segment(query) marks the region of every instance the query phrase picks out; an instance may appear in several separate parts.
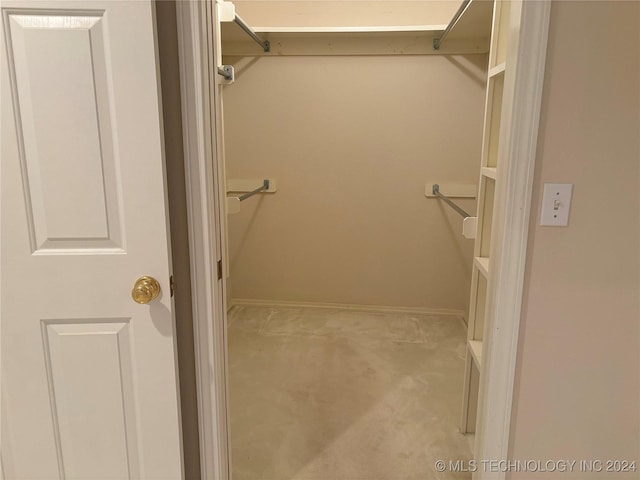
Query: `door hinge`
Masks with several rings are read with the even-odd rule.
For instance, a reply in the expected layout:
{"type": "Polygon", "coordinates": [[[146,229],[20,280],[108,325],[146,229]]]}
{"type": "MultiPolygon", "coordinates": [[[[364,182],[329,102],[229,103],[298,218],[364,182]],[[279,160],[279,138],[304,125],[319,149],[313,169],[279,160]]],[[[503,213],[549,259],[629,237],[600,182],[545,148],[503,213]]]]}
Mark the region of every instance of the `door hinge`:
{"type": "Polygon", "coordinates": [[[217,279],[220,280],[222,279],[222,274],[223,270],[222,265],[222,260],[218,260],[217,265],[217,279]]]}
{"type": "Polygon", "coordinates": [[[174,278],[172,274],[170,277],[170,296],[173,297],[174,295],[174,291],[175,289],[174,278]]]}

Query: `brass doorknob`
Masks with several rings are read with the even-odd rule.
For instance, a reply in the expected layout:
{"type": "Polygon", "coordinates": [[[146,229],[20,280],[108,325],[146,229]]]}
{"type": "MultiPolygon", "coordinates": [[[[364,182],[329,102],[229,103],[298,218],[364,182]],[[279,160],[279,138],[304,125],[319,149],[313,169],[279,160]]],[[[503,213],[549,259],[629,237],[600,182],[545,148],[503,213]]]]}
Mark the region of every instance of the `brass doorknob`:
{"type": "Polygon", "coordinates": [[[134,301],[140,304],[147,304],[154,300],[159,295],[161,288],[157,280],[149,276],[144,276],[136,280],[131,295],[134,301]]]}

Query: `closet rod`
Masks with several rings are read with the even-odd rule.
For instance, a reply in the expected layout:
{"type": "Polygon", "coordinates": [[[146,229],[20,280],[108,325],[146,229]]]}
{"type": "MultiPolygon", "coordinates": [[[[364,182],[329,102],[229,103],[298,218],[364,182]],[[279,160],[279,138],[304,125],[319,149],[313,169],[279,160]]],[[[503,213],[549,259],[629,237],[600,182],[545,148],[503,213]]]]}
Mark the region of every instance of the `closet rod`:
{"type": "Polygon", "coordinates": [[[456,13],[444,31],[441,36],[433,39],[433,46],[434,50],[439,50],[442,43],[456,24],[471,3],[472,0],[464,0],[456,13]]]}
{"type": "Polygon", "coordinates": [[[435,183],[432,187],[432,193],[444,201],[452,208],[458,213],[466,219],[471,216],[464,210],[453,202],[439,191],[439,185],[435,183]]]}
{"type": "Polygon", "coordinates": [[[270,44],[268,40],[264,40],[259,37],[244,21],[239,15],[235,15],[234,22],[239,26],[257,43],[263,48],[264,52],[270,52],[270,44]]]}
{"type": "Polygon", "coordinates": [[[243,201],[264,190],[268,190],[269,188],[269,180],[265,179],[260,187],[257,188],[238,197],[239,201],[243,201]]]}

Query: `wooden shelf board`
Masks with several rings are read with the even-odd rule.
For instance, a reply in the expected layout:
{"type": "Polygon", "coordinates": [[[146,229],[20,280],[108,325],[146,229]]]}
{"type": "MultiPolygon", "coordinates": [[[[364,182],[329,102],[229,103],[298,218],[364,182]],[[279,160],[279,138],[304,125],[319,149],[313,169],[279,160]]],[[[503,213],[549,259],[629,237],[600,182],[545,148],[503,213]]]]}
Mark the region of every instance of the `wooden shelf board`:
{"type": "Polygon", "coordinates": [[[357,33],[358,34],[396,34],[404,32],[439,32],[445,29],[447,25],[412,25],[390,26],[383,25],[381,26],[338,26],[284,27],[255,27],[254,30],[259,34],[265,34],[269,33],[278,34],[289,34],[297,36],[304,36],[357,33]]]}
{"type": "Polygon", "coordinates": [[[316,25],[300,26],[250,26],[258,35],[271,43],[271,52],[266,53],[234,22],[221,22],[223,49],[224,56],[331,55],[399,55],[464,54],[488,53],[490,42],[493,2],[489,0],[472,0],[464,14],[458,21],[438,50],[433,49],[433,40],[447,28],[447,24],[389,25],[320,26],[316,25]]]}
{"type": "Polygon", "coordinates": [[[479,371],[481,366],[483,346],[483,342],[480,340],[469,340],[467,343],[470,352],[474,361],[479,371]]]}
{"type": "Polygon", "coordinates": [[[482,273],[485,278],[488,278],[489,266],[489,258],[487,257],[474,257],[474,262],[480,272],[481,273],[482,273]]]}
{"type": "MultiPolygon", "coordinates": [[[[339,37],[351,38],[365,36],[369,37],[412,36],[420,35],[425,36],[438,34],[445,29],[447,25],[412,25],[408,26],[353,26],[335,27],[331,26],[295,27],[252,27],[258,35],[271,41],[286,39],[293,39],[339,37]]],[[[253,41],[235,22],[225,22],[221,24],[222,41],[241,42],[251,42],[253,41]]]]}
{"type": "Polygon", "coordinates": [[[497,171],[496,167],[482,167],[481,170],[481,175],[488,178],[495,180],[497,175],[497,171]]]}
{"type": "Polygon", "coordinates": [[[504,62],[494,67],[489,70],[488,75],[489,78],[493,78],[505,72],[505,64],[504,62]]]}

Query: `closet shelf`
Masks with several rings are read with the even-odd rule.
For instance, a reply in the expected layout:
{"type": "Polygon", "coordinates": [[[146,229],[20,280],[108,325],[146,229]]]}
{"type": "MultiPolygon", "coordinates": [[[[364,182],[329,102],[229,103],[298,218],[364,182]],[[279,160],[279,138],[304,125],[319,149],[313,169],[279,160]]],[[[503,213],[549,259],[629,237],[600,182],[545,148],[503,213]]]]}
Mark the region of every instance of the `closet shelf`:
{"type": "Polygon", "coordinates": [[[481,175],[488,178],[495,180],[497,175],[497,171],[496,167],[482,167],[481,170],[481,175]]]}
{"type": "Polygon", "coordinates": [[[472,356],[474,362],[480,371],[481,366],[483,346],[483,342],[479,340],[469,340],[467,344],[470,352],[472,356]]]}
{"type": "Polygon", "coordinates": [[[260,33],[283,34],[290,34],[298,36],[304,36],[340,34],[383,34],[407,32],[441,32],[447,25],[404,25],[402,26],[327,26],[305,27],[255,27],[255,30],[260,33]]]}
{"type": "Polygon", "coordinates": [[[504,62],[494,67],[489,70],[488,75],[489,78],[493,78],[505,72],[505,64],[504,62]]]}
{"type": "Polygon", "coordinates": [[[449,24],[389,25],[317,26],[252,26],[251,30],[270,43],[270,52],[266,53],[259,48],[236,23],[228,21],[221,23],[222,49],[226,56],[299,55],[404,55],[489,53],[493,2],[484,0],[464,0],[459,11],[464,11],[458,19],[457,13],[449,24]],[[438,42],[438,48],[434,48],[434,42],[438,42]]]}
{"type": "MultiPolygon", "coordinates": [[[[426,37],[436,35],[442,32],[446,25],[403,25],[401,26],[339,26],[287,27],[265,26],[252,28],[255,32],[272,40],[322,38],[336,39],[341,37],[348,38],[359,38],[363,37],[380,38],[388,38],[394,36],[402,36],[406,37],[421,36],[426,37]]],[[[221,30],[223,42],[240,42],[249,43],[249,40],[243,30],[233,23],[221,23],[221,30]]]]}
{"type": "Polygon", "coordinates": [[[489,268],[489,258],[487,257],[474,257],[474,262],[480,272],[486,278],[488,278],[489,268]]]}
{"type": "Polygon", "coordinates": [[[222,49],[225,56],[324,56],[389,55],[425,55],[480,54],[489,52],[489,40],[485,38],[462,38],[449,40],[438,50],[434,50],[432,46],[433,39],[441,32],[440,25],[433,25],[402,27],[321,27],[274,29],[259,34],[270,42],[270,52],[266,53],[254,43],[238,33],[239,28],[233,24],[222,24],[222,49]]]}

